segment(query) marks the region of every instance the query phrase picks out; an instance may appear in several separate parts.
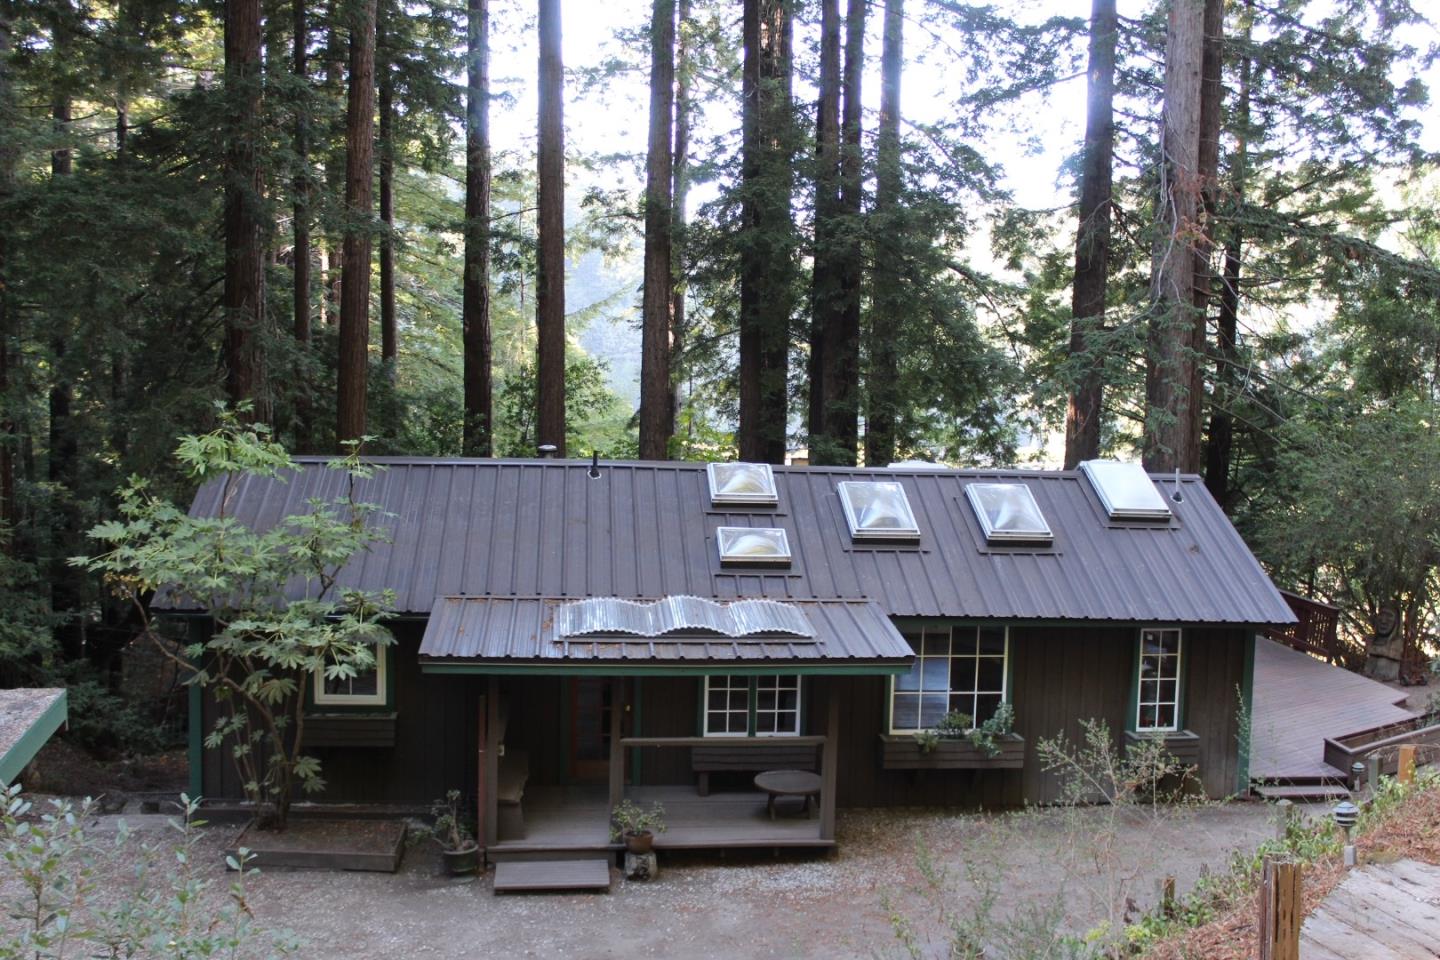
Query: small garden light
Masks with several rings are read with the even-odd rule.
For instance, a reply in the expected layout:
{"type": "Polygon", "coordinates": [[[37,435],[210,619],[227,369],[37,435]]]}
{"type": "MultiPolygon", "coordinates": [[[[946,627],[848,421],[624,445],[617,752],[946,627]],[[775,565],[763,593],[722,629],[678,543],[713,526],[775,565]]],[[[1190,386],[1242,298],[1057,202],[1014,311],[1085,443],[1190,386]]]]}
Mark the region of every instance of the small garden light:
{"type": "Polygon", "coordinates": [[[1354,846],[1351,842],[1351,830],[1358,820],[1359,808],[1349,800],[1342,800],[1332,811],[1333,820],[1344,832],[1345,841],[1343,851],[1343,859],[1345,867],[1350,867],[1356,865],[1356,851],[1354,846]]]}

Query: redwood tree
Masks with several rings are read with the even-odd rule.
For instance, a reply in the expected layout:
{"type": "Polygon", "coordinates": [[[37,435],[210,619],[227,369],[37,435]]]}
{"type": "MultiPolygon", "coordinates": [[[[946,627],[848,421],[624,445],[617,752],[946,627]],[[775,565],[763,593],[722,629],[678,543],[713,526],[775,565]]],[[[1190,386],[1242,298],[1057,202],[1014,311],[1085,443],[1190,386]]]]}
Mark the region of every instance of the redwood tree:
{"type": "Polygon", "coordinates": [[[738,448],[743,460],[782,463],[786,452],[787,402],[787,369],[792,293],[794,244],[791,208],[794,169],[791,160],[791,0],[744,0],[742,92],[742,237],[740,243],[739,387],[738,448]]]}
{"type": "MultiPolygon", "coordinates": [[[[870,364],[866,379],[867,393],[865,449],[867,465],[884,466],[895,459],[898,412],[898,359],[895,347],[895,334],[900,323],[903,298],[894,264],[876,264],[873,276],[873,299],[868,346],[870,364]]],[[[877,131],[877,159],[875,212],[878,219],[892,218],[900,203],[903,186],[900,131],[900,87],[903,52],[903,0],[886,0],[884,10],[881,104],[877,131]]]]}
{"type": "MultiPolygon", "coordinates": [[[[386,26],[377,24],[379,141],[379,213],[383,231],[381,236],[379,256],[381,356],[386,376],[393,380],[398,356],[398,336],[396,308],[394,238],[394,123],[395,117],[393,52],[386,47],[386,26]]],[[[387,7],[386,19],[395,14],[387,7]]]]}
{"type": "Polygon", "coordinates": [[[1148,470],[1166,471],[1189,466],[1197,453],[1191,405],[1200,399],[1191,395],[1196,351],[1193,314],[1195,262],[1192,238],[1201,211],[1199,180],[1200,100],[1205,0],[1174,0],[1169,10],[1161,139],[1160,181],[1152,262],[1146,374],[1146,416],[1143,460],[1148,470]]]}
{"type": "Polygon", "coordinates": [[[666,459],[673,424],[671,380],[672,228],[673,157],[672,124],[674,65],[675,0],[654,0],[652,7],[650,101],[645,209],[644,271],[642,299],[642,335],[639,428],[639,454],[642,460],[666,459]]]}
{"type": "Polygon", "coordinates": [[[559,456],[565,455],[565,319],[563,79],[560,0],[539,0],[538,21],[539,45],[538,169],[536,314],[537,318],[537,406],[536,435],[539,445],[554,445],[559,456]]]}
{"type": "Polygon", "coordinates": [[[230,403],[254,402],[253,417],[264,422],[270,418],[263,385],[264,268],[260,206],[263,187],[258,149],[261,121],[262,5],[260,0],[229,0],[225,5],[225,94],[227,106],[227,129],[224,227],[226,258],[224,297],[226,390],[230,403]]]}
{"type": "Polygon", "coordinates": [[[466,176],[462,321],[464,418],[463,451],[468,456],[490,457],[492,450],[492,348],[489,293],[490,199],[491,185],[489,131],[489,0],[467,0],[466,176]]]}
{"type": "Polygon", "coordinates": [[[839,0],[821,0],[821,28],[819,94],[817,106],[813,260],[811,299],[808,430],[810,462],[820,464],[835,463],[839,458],[834,448],[836,441],[826,430],[828,392],[833,383],[834,345],[843,318],[840,285],[839,253],[836,234],[840,210],[840,106],[841,88],[839,0]]]}
{"type": "Polygon", "coordinates": [[[681,352],[686,326],[686,276],[683,254],[686,223],[686,207],[689,185],[689,149],[691,118],[691,53],[687,33],[690,22],[691,0],[678,0],[675,75],[675,108],[672,162],[672,218],[670,352],[672,367],[668,408],[669,424],[666,436],[674,436],[676,427],[675,418],[679,407],[678,386],[674,365],[681,352]]]}
{"type": "Polygon", "coordinates": [[[358,440],[365,435],[367,408],[367,373],[371,244],[369,224],[372,210],[372,185],[375,97],[375,52],[376,0],[360,0],[352,9],[349,48],[349,83],[346,118],[346,141],[345,224],[342,255],[337,404],[337,440],[358,440]]]}
{"type": "MultiPolygon", "coordinates": [[[[296,112],[294,147],[298,171],[293,181],[293,331],[302,355],[308,352],[311,342],[311,278],[309,132],[308,100],[302,98],[296,112]]],[[[297,84],[304,86],[308,81],[308,52],[309,34],[307,0],[292,0],[293,30],[293,71],[297,84]]],[[[295,443],[298,450],[307,452],[311,443],[312,421],[311,385],[302,373],[301,381],[293,385],[295,408],[295,443]]]]}
{"type": "Polygon", "coordinates": [[[1067,402],[1065,467],[1072,470],[1082,461],[1099,457],[1105,357],[1098,333],[1103,335],[1108,278],[1114,133],[1113,101],[1118,23],[1115,0],[1093,0],[1089,35],[1086,132],[1083,147],[1073,289],[1070,354],[1078,373],[1067,402]]]}

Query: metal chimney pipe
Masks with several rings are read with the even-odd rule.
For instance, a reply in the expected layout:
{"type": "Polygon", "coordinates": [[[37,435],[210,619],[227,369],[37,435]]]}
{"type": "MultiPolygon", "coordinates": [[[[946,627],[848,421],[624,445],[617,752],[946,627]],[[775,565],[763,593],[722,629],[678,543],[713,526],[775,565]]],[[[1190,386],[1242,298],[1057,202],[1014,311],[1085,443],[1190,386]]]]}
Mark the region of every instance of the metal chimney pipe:
{"type": "Polygon", "coordinates": [[[557,449],[556,445],[550,444],[540,444],[537,449],[539,458],[544,459],[554,459],[557,449]]]}

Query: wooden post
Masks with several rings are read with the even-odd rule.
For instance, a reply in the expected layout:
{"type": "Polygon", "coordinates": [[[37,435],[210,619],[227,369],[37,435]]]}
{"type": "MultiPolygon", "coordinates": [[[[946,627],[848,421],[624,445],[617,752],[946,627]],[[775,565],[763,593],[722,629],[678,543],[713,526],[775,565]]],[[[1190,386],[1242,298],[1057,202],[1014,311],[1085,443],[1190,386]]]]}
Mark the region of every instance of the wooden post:
{"type": "Polygon", "coordinates": [[[498,775],[500,740],[498,677],[490,676],[487,680],[487,690],[485,698],[486,722],[485,726],[484,775],[489,788],[485,797],[483,832],[484,843],[487,848],[495,845],[498,840],[498,775]]]}
{"type": "Polygon", "coordinates": [[[617,677],[612,680],[609,753],[609,802],[611,811],[622,800],[624,792],[624,748],[621,743],[623,726],[625,679],[617,677]]]}
{"type": "Polygon", "coordinates": [[[1258,954],[1259,960],[1299,960],[1299,947],[1301,923],[1301,869],[1299,864],[1267,857],[1264,862],[1261,888],[1259,892],[1259,935],[1258,954]]]}
{"type": "Polygon", "coordinates": [[[825,683],[827,708],[827,717],[824,743],[822,747],[821,768],[822,785],[821,790],[821,811],[820,838],[826,840],[833,840],[835,836],[837,771],[838,763],[838,742],[840,719],[840,699],[834,685],[834,680],[830,679],[825,683]]]}
{"type": "Polygon", "coordinates": [[[1404,744],[1399,747],[1398,769],[1397,778],[1401,784],[1410,784],[1414,778],[1416,759],[1416,746],[1412,744],[1404,744]]]}

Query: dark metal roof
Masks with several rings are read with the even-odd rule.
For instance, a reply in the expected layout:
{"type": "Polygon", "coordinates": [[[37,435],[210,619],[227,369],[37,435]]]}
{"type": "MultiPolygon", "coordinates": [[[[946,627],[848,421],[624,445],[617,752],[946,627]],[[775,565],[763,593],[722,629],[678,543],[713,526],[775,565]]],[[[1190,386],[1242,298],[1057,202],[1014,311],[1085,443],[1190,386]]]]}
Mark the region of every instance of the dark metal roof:
{"type": "Polygon", "coordinates": [[[695,634],[644,639],[628,635],[561,637],[554,630],[555,611],[573,600],[554,598],[535,599],[440,597],[434,603],[419,652],[424,661],[463,659],[467,661],[569,664],[589,662],[641,661],[652,664],[762,663],[780,660],[790,664],[902,665],[913,657],[910,647],[876,603],[860,601],[801,601],[792,605],[806,616],[816,630],[814,639],[781,636],[747,639],[695,634]]]}
{"type": "MultiPolygon", "coordinates": [[[[522,461],[374,458],[385,469],[358,484],[357,496],[386,510],[391,541],[356,559],[341,579],[349,586],[395,590],[401,612],[428,614],[438,596],[574,599],[589,596],[652,598],[683,594],[713,598],[766,597],[783,600],[874,600],[887,615],[1001,619],[1277,625],[1295,620],[1287,605],[1198,477],[1184,476],[1171,521],[1111,521],[1088,483],[1075,472],[860,469],[776,466],[778,506],[713,507],[703,463],[604,463],[593,480],[584,461],[522,461]],[[903,484],[921,531],[919,543],[852,543],[836,489],[838,480],[891,479],[903,484]],[[1054,531],[1052,545],[988,545],[964,494],[967,483],[999,480],[1026,483],[1054,531]],[[716,526],[785,527],[795,559],[787,569],[721,567],[713,537],[716,526]]],[[[265,527],[306,508],[307,498],[340,496],[346,478],[317,459],[304,459],[297,474],[282,479],[242,478],[226,510],[248,524],[265,527]]],[[[192,513],[215,514],[222,487],[211,482],[197,494],[192,513]]],[[[1175,479],[1155,478],[1168,498],[1175,479]]]]}

